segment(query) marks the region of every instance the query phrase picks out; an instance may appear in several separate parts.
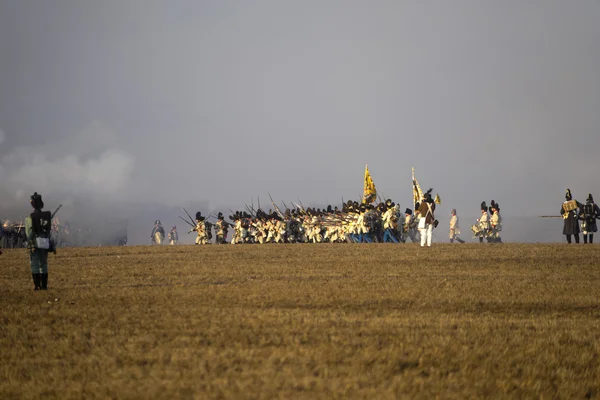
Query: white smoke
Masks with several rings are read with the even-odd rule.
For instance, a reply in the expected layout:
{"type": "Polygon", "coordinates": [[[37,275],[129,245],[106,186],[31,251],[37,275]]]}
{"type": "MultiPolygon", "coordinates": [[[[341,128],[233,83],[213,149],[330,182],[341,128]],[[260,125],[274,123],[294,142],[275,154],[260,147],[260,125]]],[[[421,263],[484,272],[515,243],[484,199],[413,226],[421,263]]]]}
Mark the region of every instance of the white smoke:
{"type": "Polygon", "coordinates": [[[21,202],[35,191],[56,198],[62,198],[73,195],[100,195],[108,199],[118,199],[124,197],[124,190],[129,183],[136,159],[127,152],[117,148],[114,133],[97,122],[94,122],[80,133],[58,143],[47,145],[41,141],[37,144],[13,149],[8,152],[3,151],[2,144],[6,136],[0,130],[0,191],[3,197],[21,202]]]}

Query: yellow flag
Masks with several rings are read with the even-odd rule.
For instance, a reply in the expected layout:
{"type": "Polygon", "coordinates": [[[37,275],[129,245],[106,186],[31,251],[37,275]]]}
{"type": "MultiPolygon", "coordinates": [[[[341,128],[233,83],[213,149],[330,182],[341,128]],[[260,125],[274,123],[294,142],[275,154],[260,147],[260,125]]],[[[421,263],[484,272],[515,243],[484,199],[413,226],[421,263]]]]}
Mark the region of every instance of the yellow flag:
{"type": "Polygon", "coordinates": [[[436,193],[435,199],[434,200],[435,204],[441,204],[441,197],[440,199],[439,194],[436,193]]]}
{"type": "Polygon", "coordinates": [[[365,169],[364,185],[363,198],[363,204],[369,204],[374,202],[376,198],[377,194],[376,189],[368,169],[368,167],[366,164],[365,169]]]}
{"type": "Polygon", "coordinates": [[[424,196],[420,186],[414,175],[414,166],[412,169],[413,190],[413,207],[416,207],[416,204],[421,202],[424,196]]]}

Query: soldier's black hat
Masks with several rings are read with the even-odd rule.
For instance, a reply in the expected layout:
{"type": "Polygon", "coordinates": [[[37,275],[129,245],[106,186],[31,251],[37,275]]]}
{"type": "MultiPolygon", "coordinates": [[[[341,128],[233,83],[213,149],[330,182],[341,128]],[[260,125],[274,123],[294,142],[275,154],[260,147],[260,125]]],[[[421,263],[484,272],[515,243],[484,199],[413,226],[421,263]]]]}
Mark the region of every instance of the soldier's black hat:
{"type": "Polygon", "coordinates": [[[498,203],[493,200],[491,201],[491,205],[490,207],[491,209],[495,209],[499,211],[500,209],[498,203]]]}
{"type": "Polygon", "coordinates": [[[42,196],[36,192],[34,192],[30,199],[30,204],[36,209],[42,209],[44,206],[44,204],[42,200],[42,196]]]}
{"type": "Polygon", "coordinates": [[[430,203],[433,202],[432,198],[431,193],[433,189],[431,188],[426,192],[424,197],[426,202],[430,203]]]}
{"type": "Polygon", "coordinates": [[[586,202],[591,203],[595,202],[594,201],[592,194],[590,194],[592,193],[588,194],[588,199],[587,197],[586,202]]]}
{"type": "Polygon", "coordinates": [[[411,209],[407,208],[406,207],[405,214],[413,215],[411,214],[413,213],[411,209]]]}
{"type": "Polygon", "coordinates": [[[160,225],[161,224],[160,220],[156,220],[155,223],[155,225],[160,225]]]}
{"type": "Polygon", "coordinates": [[[223,212],[219,212],[217,218],[217,219],[221,220],[225,218],[224,217],[222,213],[223,212]]]}
{"type": "Polygon", "coordinates": [[[487,213],[488,209],[488,208],[485,201],[484,200],[481,204],[481,209],[482,211],[486,211],[487,213]]]}
{"type": "Polygon", "coordinates": [[[572,194],[570,190],[571,189],[566,189],[566,193],[565,197],[567,201],[573,200],[572,199],[572,194]]]}
{"type": "Polygon", "coordinates": [[[201,218],[202,216],[200,211],[198,211],[195,216],[197,220],[201,220],[201,218]]]}
{"type": "Polygon", "coordinates": [[[327,207],[327,212],[330,213],[333,211],[332,207],[333,206],[329,205],[327,207]]]}

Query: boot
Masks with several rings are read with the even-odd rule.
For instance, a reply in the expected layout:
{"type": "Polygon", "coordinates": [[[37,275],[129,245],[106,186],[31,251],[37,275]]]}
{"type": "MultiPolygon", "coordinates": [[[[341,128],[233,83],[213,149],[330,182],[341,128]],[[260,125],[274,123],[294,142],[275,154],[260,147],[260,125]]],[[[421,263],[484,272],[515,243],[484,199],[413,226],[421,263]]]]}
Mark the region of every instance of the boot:
{"type": "Polygon", "coordinates": [[[589,243],[592,244],[593,244],[593,239],[594,235],[592,234],[590,234],[589,237],[589,243]]]}
{"type": "Polygon", "coordinates": [[[584,234],[583,237],[584,244],[587,244],[588,240],[587,242],[587,234],[584,234]]]}
{"type": "Polygon", "coordinates": [[[48,274],[40,274],[41,280],[41,289],[43,290],[47,290],[48,274]]]}
{"type": "Polygon", "coordinates": [[[574,236],[575,240],[575,243],[577,244],[581,243],[580,242],[579,234],[575,234],[574,236]]]}
{"type": "Polygon", "coordinates": [[[41,279],[40,274],[32,274],[32,276],[34,284],[34,291],[41,290],[41,279]]]}

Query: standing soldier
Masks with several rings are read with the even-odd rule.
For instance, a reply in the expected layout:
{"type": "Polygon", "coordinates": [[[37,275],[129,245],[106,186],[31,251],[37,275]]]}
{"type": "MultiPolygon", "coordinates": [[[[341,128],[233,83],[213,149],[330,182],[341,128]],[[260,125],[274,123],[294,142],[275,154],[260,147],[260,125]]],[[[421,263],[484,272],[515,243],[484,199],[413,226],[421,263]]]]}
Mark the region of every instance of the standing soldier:
{"type": "Polygon", "coordinates": [[[26,218],[26,234],[30,251],[30,266],[34,283],[34,290],[47,290],[48,274],[48,267],[47,260],[50,247],[51,213],[48,211],[41,211],[44,206],[41,195],[36,192],[31,196],[30,203],[34,210],[32,214],[26,218]]]}
{"type": "Polygon", "coordinates": [[[464,243],[466,242],[457,236],[460,235],[459,220],[456,209],[451,209],[450,230],[449,234],[450,242],[451,243],[453,243],[455,239],[458,243],[464,243]]]}
{"type": "Polygon", "coordinates": [[[226,244],[226,240],[228,231],[229,224],[225,221],[224,222],[224,218],[223,213],[219,212],[217,218],[217,222],[215,223],[216,243],[219,244],[226,244]]]}
{"type": "Polygon", "coordinates": [[[168,237],[170,245],[177,245],[178,243],[178,234],[176,226],[173,226],[168,235],[168,237]]]}
{"type": "Polygon", "coordinates": [[[491,233],[490,232],[491,241],[497,243],[501,243],[502,241],[500,236],[500,232],[502,229],[502,219],[500,213],[500,209],[498,203],[492,200],[491,205],[492,214],[490,223],[491,233]]]}
{"type": "Polygon", "coordinates": [[[580,230],[579,223],[579,219],[578,208],[582,207],[582,204],[573,199],[570,189],[566,190],[565,200],[561,208],[561,214],[564,220],[563,233],[566,237],[567,243],[571,244],[571,238],[574,234],[576,244],[577,243],[578,245],[580,241],[579,236],[580,230]]]}
{"type": "Polygon", "coordinates": [[[593,245],[593,240],[594,232],[597,232],[597,224],[596,219],[600,217],[600,209],[597,204],[595,204],[592,194],[589,194],[585,204],[582,210],[583,221],[582,226],[584,244],[588,244],[588,236],[589,238],[589,243],[593,245]]]}
{"type": "Polygon", "coordinates": [[[432,198],[431,194],[432,188],[425,195],[425,199],[421,203],[419,209],[420,214],[421,218],[419,222],[419,227],[421,238],[420,242],[422,248],[426,245],[431,248],[432,240],[432,233],[434,226],[435,218],[434,214],[435,210],[435,204],[432,198]]]}
{"type": "Polygon", "coordinates": [[[152,244],[161,245],[165,235],[164,229],[161,224],[160,220],[156,220],[151,235],[152,244]]]}

